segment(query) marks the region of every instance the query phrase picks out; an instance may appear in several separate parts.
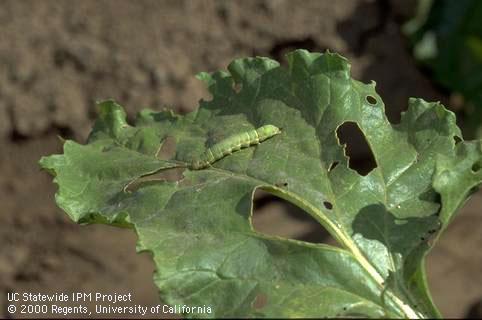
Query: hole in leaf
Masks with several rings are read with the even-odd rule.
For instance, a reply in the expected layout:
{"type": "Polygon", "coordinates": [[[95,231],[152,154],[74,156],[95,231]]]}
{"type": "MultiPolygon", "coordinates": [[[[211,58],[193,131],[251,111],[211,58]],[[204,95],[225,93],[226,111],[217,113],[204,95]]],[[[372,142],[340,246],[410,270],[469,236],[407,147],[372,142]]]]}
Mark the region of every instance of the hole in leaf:
{"type": "Polygon", "coordinates": [[[280,187],[286,187],[288,186],[288,182],[284,181],[285,182],[277,182],[276,181],[275,186],[280,187]]]}
{"type": "Polygon", "coordinates": [[[331,210],[333,207],[332,203],[327,201],[324,201],[323,203],[326,209],[331,210]]]}
{"type": "Polygon", "coordinates": [[[339,245],[324,228],[312,217],[308,213],[287,201],[265,191],[258,189],[255,193],[253,207],[252,225],[254,230],[269,236],[277,236],[285,238],[298,240],[313,243],[325,243],[335,246],[339,245]]]}
{"type": "Polygon", "coordinates": [[[370,95],[367,95],[365,98],[367,102],[371,105],[376,105],[378,101],[377,100],[374,96],[370,95]]]}
{"type": "Polygon", "coordinates": [[[186,168],[173,168],[169,169],[165,169],[153,174],[141,177],[131,182],[124,187],[124,192],[134,192],[143,187],[154,184],[167,181],[172,182],[178,181],[183,179],[183,173],[186,168]]]}
{"type": "Polygon", "coordinates": [[[176,153],[176,142],[175,138],[171,136],[167,136],[163,141],[161,147],[158,151],[156,156],[160,159],[166,160],[174,158],[174,157],[176,153]]]}
{"type": "Polygon", "coordinates": [[[375,168],[378,167],[371,149],[367,142],[363,133],[356,123],[352,122],[346,122],[337,128],[336,134],[341,145],[344,145],[345,151],[345,155],[349,158],[348,165],[351,169],[356,170],[361,175],[365,176],[375,168]]]}
{"type": "Polygon", "coordinates": [[[331,172],[334,168],[335,170],[336,166],[340,163],[338,161],[334,161],[330,166],[328,170],[328,172],[331,172]]]}
{"type": "Polygon", "coordinates": [[[454,136],[455,143],[456,145],[462,141],[462,139],[460,137],[456,136],[454,136]]]}
{"type": "Polygon", "coordinates": [[[433,214],[438,217],[439,216],[442,209],[442,201],[441,196],[439,193],[435,193],[435,194],[432,199],[432,196],[431,195],[430,197],[428,193],[426,194],[422,194],[418,197],[422,200],[429,201],[439,204],[437,211],[433,214]]]}

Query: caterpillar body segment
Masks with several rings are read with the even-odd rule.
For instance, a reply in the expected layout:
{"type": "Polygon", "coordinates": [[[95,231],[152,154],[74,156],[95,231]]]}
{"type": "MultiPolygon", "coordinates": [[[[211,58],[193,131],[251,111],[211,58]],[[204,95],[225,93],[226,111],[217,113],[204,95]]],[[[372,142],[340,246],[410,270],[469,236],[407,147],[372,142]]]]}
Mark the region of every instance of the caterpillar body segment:
{"type": "Polygon", "coordinates": [[[190,165],[190,169],[195,170],[199,170],[205,168],[224,157],[249,146],[256,145],[276,135],[281,133],[281,129],[273,125],[264,125],[262,127],[233,135],[228,137],[209,148],[198,158],[193,160],[190,165]]]}

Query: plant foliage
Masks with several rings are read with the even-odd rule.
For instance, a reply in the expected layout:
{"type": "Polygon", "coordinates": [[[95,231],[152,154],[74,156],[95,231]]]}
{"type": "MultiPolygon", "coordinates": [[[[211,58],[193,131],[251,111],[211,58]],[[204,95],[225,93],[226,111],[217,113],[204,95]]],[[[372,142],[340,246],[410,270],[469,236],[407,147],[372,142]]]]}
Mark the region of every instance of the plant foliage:
{"type": "Polygon", "coordinates": [[[470,117],[470,125],[479,131],[478,136],[482,137],[482,45],[482,1],[476,0],[460,0],[456,1],[446,0],[435,1],[431,0],[419,0],[419,9],[416,16],[404,26],[405,32],[409,35],[414,46],[414,56],[431,70],[436,81],[446,88],[463,96],[466,104],[466,112],[470,117]]]}
{"type": "Polygon", "coordinates": [[[138,251],[151,251],[156,267],[155,282],[159,289],[162,300],[171,305],[212,306],[212,314],[192,313],[189,317],[344,317],[348,316],[410,318],[440,316],[429,295],[423,259],[469,195],[482,181],[482,141],[463,141],[452,113],[439,104],[411,98],[400,123],[394,126],[386,118],[382,100],[375,90],[375,83],[365,84],[351,78],[349,62],[338,54],[323,54],[297,50],[287,55],[288,67],[266,58],[248,58],[236,60],[229,65],[228,72],[203,73],[197,76],[208,85],[213,99],[201,102],[198,110],[185,115],[145,110],[139,113],[133,125],[128,124],[123,108],[111,100],[100,103],[100,114],[86,145],[66,140],[63,154],[41,158],[40,165],[54,175],[58,188],[56,203],[77,223],[105,223],[134,228],[138,235],[138,251]],[[325,227],[339,243],[339,247],[268,236],[255,231],[251,223],[253,195],[256,189],[262,189],[299,206],[325,227]],[[265,125],[271,124],[283,129],[281,133],[259,144],[232,153],[202,170],[189,170],[189,164],[209,147],[227,137],[265,125]],[[364,176],[348,167],[348,159],[336,136],[336,129],[346,122],[355,122],[363,133],[373,153],[377,167],[364,176]],[[172,168],[182,169],[182,179],[145,179],[151,174],[167,171],[172,168]],[[171,159],[159,158],[159,151],[168,139],[175,140],[175,153],[171,159]]]}

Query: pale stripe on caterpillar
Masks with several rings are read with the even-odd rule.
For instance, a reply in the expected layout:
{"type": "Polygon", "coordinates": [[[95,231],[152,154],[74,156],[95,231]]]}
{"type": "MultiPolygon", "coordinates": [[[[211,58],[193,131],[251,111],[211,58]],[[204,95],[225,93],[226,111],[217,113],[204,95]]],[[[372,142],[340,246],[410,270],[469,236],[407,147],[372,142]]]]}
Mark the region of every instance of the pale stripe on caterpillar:
{"type": "Polygon", "coordinates": [[[273,125],[268,124],[259,128],[230,136],[215,144],[198,157],[191,162],[189,168],[193,170],[199,170],[207,167],[224,157],[249,146],[256,145],[276,135],[281,133],[281,129],[273,125]]]}

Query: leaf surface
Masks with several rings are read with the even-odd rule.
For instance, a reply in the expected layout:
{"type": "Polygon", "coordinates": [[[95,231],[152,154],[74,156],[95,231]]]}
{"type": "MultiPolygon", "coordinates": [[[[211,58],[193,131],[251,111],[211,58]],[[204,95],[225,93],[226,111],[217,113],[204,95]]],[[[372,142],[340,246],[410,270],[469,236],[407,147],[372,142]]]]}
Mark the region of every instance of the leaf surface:
{"type": "Polygon", "coordinates": [[[201,102],[198,110],[183,116],[167,112],[141,111],[133,126],[127,125],[123,108],[112,101],[100,103],[101,114],[85,146],[67,140],[63,154],[42,158],[41,165],[55,175],[59,189],[55,200],[73,220],[84,223],[99,222],[134,227],[139,237],[138,249],[152,252],[156,267],[155,280],[163,300],[171,305],[210,306],[213,313],[192,312],[186,315],[193,317],[411,317],[438,317],[439,313],[431,301],[425,277],[424,257],[472,190],[482,182],[480,141],[456,143],[455,138],[462,139],[453,114],[439,104],[410,98],[408,110],[398,125],[391,125],[385,115],[383,102],[375,90],[375,83],[364,84],[351,78],[349,62],[339,55],[330,53],[321,54],[298,50],[288,55],[288,67],[282,67],[275,61],[265,58],[249,58],[236,60],[228,66],[229,72],[203,73],[197,76],[208,85],[213,99],[201,102]],[[325,227],[340,244],[340,248],[264,235],[254,230],[251,223],[253,194],[259,188],[292,202],[303,209],[325,227]],[[210,146],[229,136],[257,128],[267,123],[282,128],[282,133],[257,145],[232,153],[203,170],[189,170],[190,163],[210,146]],[[347,155],[336,134],[337,128],[348,121],[358,125],[373,153],[377,167],[364,176],[349,168],[347,155]],[[184,169],[181,180],[160,179],[142,180],[146,176],[175,167],[184,169]],[[159,150],[168,138],[174,138],[176,146],[175,155],[167,160],[159,158],[159,150]]]}

